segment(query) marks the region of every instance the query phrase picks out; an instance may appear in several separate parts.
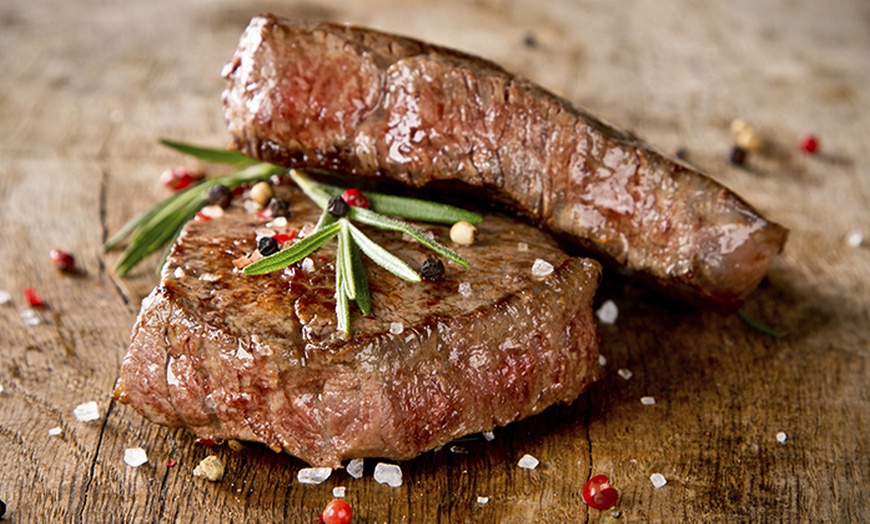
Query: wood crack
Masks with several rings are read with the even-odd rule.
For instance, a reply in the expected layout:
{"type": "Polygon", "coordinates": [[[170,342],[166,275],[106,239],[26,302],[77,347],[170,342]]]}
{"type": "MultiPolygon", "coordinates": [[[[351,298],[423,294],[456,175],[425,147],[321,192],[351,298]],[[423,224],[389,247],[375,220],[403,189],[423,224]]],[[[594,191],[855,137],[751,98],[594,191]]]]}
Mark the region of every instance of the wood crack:
{"type": "Polygon", "coordinates": [[[96,465],[99,458],[108,420],[111,415],[115,403],[115,399],[110,399],[109,405],[106,412],[106,415],[102,421],[97,442],[88,472],[82,494],[82,503],[79,508],[75,520],[78,522],[85,522],[84,515],[88,507],[91,490],[91,486],[95,477],[96,465]]]}

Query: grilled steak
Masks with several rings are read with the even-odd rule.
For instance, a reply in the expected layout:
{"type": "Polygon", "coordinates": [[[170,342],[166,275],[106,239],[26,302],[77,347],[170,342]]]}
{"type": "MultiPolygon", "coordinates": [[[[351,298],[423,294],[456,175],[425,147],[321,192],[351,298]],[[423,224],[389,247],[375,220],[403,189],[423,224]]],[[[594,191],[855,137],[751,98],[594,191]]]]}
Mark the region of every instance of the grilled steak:
{"type": "MultiPolygon", "coordinates": [[[[334,243],[329,243],[305,261],[268,276],[243,276],[232,262],[256,250],[255,231],[268,225],[235,202],[223,217],[188,224],[171,251],[157,288],[143,301],[115,395],[153,421],[170,426],[185,426],[201,438],[257,441],[284,450],[312,464],[338,467],[343,459],[359,457],[411,458],[465,434],[483,431],[529,416],[555,403],[572,402],[595,378],[598,351],[591,303],[601,269],[595,261],[567,256],[549,236],[530,226],[502,217],[488,215],[480,226],[480,240],[473,246],[456,248],[471,264],[470,270],[448,262],[446,275],[441,280],[416,284],[402,281],[372,263],[366,265],[372,296],[372,316],[364,318],[354,311],[349,338],[335,331],[334,293],[334,243]],[[530,270],[538,257],[554,265],[552,274],[536,277],[530,270]]],[[[368,230],[372,239],[417,268],[432,252],[394,232],[368,230]]],[[[288,228],[301,228],[316,221],[320,211],[294,188],[277,187],[291,203],[288,228]]],[[[439,241],[449,242],[447,227],[430,226],[439,241]]]]}
{"type": "Polygon", "coordinates": [[[229,83],[223,95],[225,115],[236,146],[246,154],[281,165],[331,170],[349,175],[397,181],[413,187],[434,186],[449,180],[503,202],[559,235],[565,235],[606,262],[623,266],[646,282],[673,295],[728,311],[736,309],[759,283],[786,240],[787,230],[767,220],[739,197],[688,166],[659,153],[631,135],[606,124],[555,95],[484,60],[414,40],[355,27],[297,22],[266,15],[253,18],[223,74],[229,83]]]}

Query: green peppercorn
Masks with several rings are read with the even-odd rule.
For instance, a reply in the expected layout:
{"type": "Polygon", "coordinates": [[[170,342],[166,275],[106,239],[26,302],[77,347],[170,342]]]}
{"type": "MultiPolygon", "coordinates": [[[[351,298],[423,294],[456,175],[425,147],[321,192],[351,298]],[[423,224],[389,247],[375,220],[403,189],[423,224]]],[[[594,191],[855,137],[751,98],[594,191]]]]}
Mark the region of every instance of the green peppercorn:
{"type": "Polygon", "coordinates": [[[350,207],[344,199],[340,196],[335,196],[330,199],[328,203],[327,209],[329,213],[338,218],[343,217],[349,212],[350,207]]]}
{"type": "Polygon", "coordinates": [[[439,259],[435,257],[429,257],[423,262],[421,269],[421,274],[422,278],[431,281],[436,281],[440,279],[444,276],[445,270],[443,262],[439,259]]]}
{"type": "Polygon", "coordinates": [[[231,190],[226,185],[219,184],[210,188],[208,192],[208,200],[211,204],[220,206],[222,208],[226,209],[230,204],[233,198],[231,190]]]}
{"type": "Polygon", "coordinates": [[[258,250],[262,256],[269,256],[279,251],[278,243],[273,237],[265,236],[260,238],[258,242],[258,250]]]}

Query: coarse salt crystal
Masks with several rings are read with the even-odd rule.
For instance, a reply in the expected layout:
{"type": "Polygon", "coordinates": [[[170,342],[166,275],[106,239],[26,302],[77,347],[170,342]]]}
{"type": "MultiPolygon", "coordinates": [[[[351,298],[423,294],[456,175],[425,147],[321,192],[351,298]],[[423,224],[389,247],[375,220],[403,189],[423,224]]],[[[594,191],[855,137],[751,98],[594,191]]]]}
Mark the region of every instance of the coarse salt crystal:
{"type": "Polygon", "coordinates": [[[59,436],[62,432],[62,431],[61,427],[57,426],[52,428],[48,430],[48,435],[51,436],[59,436]]]}
{"type": "Polygon", "coordinates": [[[489,442],[490,442],[496,439],[495,438],[494,432],[490,431],[486,431],[482,433],[484,439],[489,442]]]}
{"type": "Polygon", "coordinates": [[[458,445],[454,445],[449,448],[449,452],[456,454],[467,454],[468,452],[467,448],[458,445]]]}
{"type": "Polygon", "coordinates": [[[217,205],[210,205],[202,208],[201,213],[206,216],[213,219],[222,217],[224,214],[224,210],[221,206],[217,205]]]}
{"type": "Polygon", "coordinates": [[[394,488],[398,487],[402,485],[402,473],[401,469],[398,465],[382,463],[378,463],[375,468],[374,473],[374,479],[379,483],[388,485],[394,488]]]}
{"type": "Polygon", "coordinates": [[[286,217],[278,217],[271,221],[267,226],[279,229],[283,229],[287,227],[287,221],[286,217]]]}
{"type": "Polygon", "coordinates": [[[654,487],[658,489],[664,486],[667,482],[666,478],[662,475],[658,473],[655,473],[650,476],[650,479],[654,487]]]}
{"type": "Polygon", "coordinates": [[[618,308],[612,300],[606,300],[596,312],[596,315],[603,324],[614,324],[618,317],[618,308]]]}
{"type": "Polygon", "coordinates": [[[633,374],[630,370],[623,368],[622,368],[617,371],[618,375],[625,380],[629,380],[632,376],[633,374]]]}
{"type": "Polygon", "coordinates": [[[787,436],[785,432],[778,432],[776,435],[776,440],[780,443],[785,443],[787,439],[787,436]]]}
{"type": "Polygon", "coordinates": [[[90,401],[79,405],[74,409],[73,413],[78,420],[84,422],[92,421],[100,418],[99,408],[95,401],[90,401]]]}
{"type": "Polygon", "coordinates": [[[853,230],[847,234],[846,239],[846,243],[851,247],[859,247],[863,244],[864,238],[864,233],[860,230],[853,230]]]}
{"type": "Polygon", "coordinates": [[[346,494],[346,487],[342,486],[341,486],[333,488],[332,495],[336,498],[344,498],[346,494]]]}
{"type": "Polygon", "coordinates": [[[532,275],[536,277],[545,277],[553,273],[554,269],[554,266],[548,262],[540,258],[535,260],[532,266],[531,271],[532,275]]]}
{"type": "Polygon", "coordinates": [[[219,280],[220,279],[220,275],[212,273],[204,273],[200,275],[199,280],[207,282],[215,282],[219,280]]]}
{"type": "Polygon", "coordinates": [[[25,325],[30,326],[35,326],[41,324],[41,319],[37,311],[31,308],[27,308],[20,312],[20,316],[25,325]]]}
{"type": "Polygon", "coordinates": [[[606,366],[607,362],[607,360],[605,356],[601,354],[599,354],[599,359],[598,357],[599,365],[602,366],[606,366]]]}
{"type": "Polygon", "coordinates": [[[469,297],[471,296],[472,288],[470,283],[466,282],[461,282],[459,285],[458,290],[461,295],[465,297],[469,297]]]}
{"type": "Polygon", "coordinates": [[[518,465],[519,467],[525,469],[533,470],[540,464],[539,460],[528,454],[526,454],[519,460],[518,465]]]}
{"type": "Polygon", "coordinates": [[[174,270],[173,274],[175,278],[179,279],[184,278],[186,274],[183,268],[179,266],[174,270]]]}
{"type": "Polygon", "coordinates": [[[193,476],[204,477],[211,482],[216,482],[222,479],[224,474],[225,468],[223,461],[218,457],[214,455],[209,455],[202,460],[195,468],[193,471],[193,476]]]}
{"type": "Polygon", "coordinates": [[[0,290],[0,305],[8,303],[11,301],[12,297],[11,293],[5,290],[0,290]]]}
{"type": "Polygon", "coordinates": [[[390,325],[389,332],[392,334],[397,335],[401,334],[404,330],[404,328],[403,323],[399,322],[392,322],[390,325]]]}
{"type": "Polygon", "coordinates": [[[300,469],[297,475],[297,480],[302,484],[314,485],[319,484],[331,477],[332,469],[328,467],[313,467],[311,468],[306,468],[300,469]]]}
{"type": "Polygon", "coordinates": [[[352,477],[358,479],[362,477],[364,472],[364,459],[360,458],[349,460],[346,469],[347,473],[352,477]]]}
{"type": "Polygon", "coordinates": [[[135,448],[130,448],[125,450],[124,457],[124,462],[131,467],[136,468],[148,462],[146,451],[140,447],[135,448]]]}
{"type": "Polygon", "coordinates": [[[489,498],[489,497],[482,496],[478,496],[477,499],[476,498],[478,504],[484,505],[488,503],[490,499],[489,498]]]}
{"type": "Polygon", "coordinates": [[[654,397],[650,396],[645,396],[640,399],[640,400],[643,405],[650,406],[655,404],[656,402],[654,397]]]}
{"type": "Polygon", "coordinates": [[[314,271],[314,263],[312,259],[307,257],[301,262],[301,267],[303,271],[309,273],[314,271]]]}
{"type": "Polygon", "coordinates": [[[517,247],[518,251],[522,252],[526,252],[529,251],[529,247],[528,243],[524,242],[518,242],[517,247]]]}

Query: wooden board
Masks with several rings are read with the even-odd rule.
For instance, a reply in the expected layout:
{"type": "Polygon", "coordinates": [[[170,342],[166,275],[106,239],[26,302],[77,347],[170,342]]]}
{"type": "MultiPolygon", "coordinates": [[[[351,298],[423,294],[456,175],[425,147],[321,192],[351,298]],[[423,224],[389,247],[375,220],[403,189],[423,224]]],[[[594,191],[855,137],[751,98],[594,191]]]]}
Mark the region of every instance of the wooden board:
{"type": "Polygon", "coordinates": [[[868,521],[870,454],[867,358],[870,353],[870,248],[848,246],[843,238],[854,229],[870,236],[870,59],[870,4],[863,2],[651,2],[415,1],[311,2],[32,1],[0,3],[0,287],[13,295],[0,309],[0,492],[11,522],[313,522],[337,486],[345,486],[358,522],[596,522],[602,513],[584,506],[579,490],[591,474],[606,473],[620,493],[621,521],[868,521]],[[100,243],[132,215],[165,197],[155,178],[166,167],[188,161],[155,145],[160,136],[217,145],[227,140],[220,112],[221,70],[249,17],[266,9],[286,15],[367,24],[480,54],[532,79],[666,149],[687,148],[691,160],[793,231],[786,250],[746,308],[753,316],[789,333],[784,339],[765,336],[737,318],[692,310],[609,277],[598,295],[619,305],[617,323],[601,326],[606,364],[602,379],[577,402],[496,431],[494,443],[473,437],[402,464],[404,484],[395,490],[375,483],[369,461],[364,479],[354,480],[340,470],[320,486],[302,486],[294,479],[303,462],[252,445],[239,452],[197,446],[187,434],[155,426],[110,398],[139,302],[156,282],[153,259],[122,281],[108,271],[117,255],[101,253],[100,243]],[[738,117],[751,121],[767,138],[768,148],[741,169],[728,164],[729,122],[738,117]],[[196,463],[212,452],[228,464],[224,481],[215,484],[191,476],[196,463]],[[22,322],[23,288],[33,286],[48,302],[34,327],[22,322]],[[83,274],[62,276],[49,264],[48,251],[56,246],[74,252],[83,274]],[[100,419],[86,423],[75,420],[73,408],[91,399],[99,404],[100,419]],[[822,154],[809,156],[795,146],[799,135],[810,132],[820,136],[822,154]],[[125,448],[146,448],[150,461],[135,470],[123,462],[125,448]],[[516,467],[526,452],[542,461],[533,472],[516,467]],[[655,490],[648,477],[662,473],[668,485],[655,490]],[[655,396],[655,406],[641,405],[642,396],[655,396]],[[616,373],[621,367],[633,373],[627,381],[616,373]]]}

